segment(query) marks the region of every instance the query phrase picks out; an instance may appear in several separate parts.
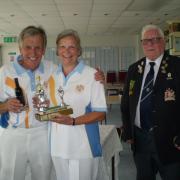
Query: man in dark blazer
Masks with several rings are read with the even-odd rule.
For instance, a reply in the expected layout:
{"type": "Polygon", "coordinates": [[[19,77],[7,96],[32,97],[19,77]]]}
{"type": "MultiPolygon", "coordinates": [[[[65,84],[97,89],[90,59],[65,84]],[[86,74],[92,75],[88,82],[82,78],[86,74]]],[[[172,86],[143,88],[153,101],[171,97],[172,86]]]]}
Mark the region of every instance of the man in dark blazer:
{"type": "Polygon", "coordinates": [[[146,25],[142,30],[141,41],[145,57],[136,62],[130,66],[128,72],[121,104],[121,108],[123,121],[123,128],[124,140],[131,144],[132,149],[137,170],[137,180],[155,180],[157,172],[159,172],[162,180],[180,180],[180,58],[168,54],[165,50],[165,42],[164,35],[161,29],[154,25],[146,25]],[[144,120],[141,115],[140,109],[142,92],[144,87],[145,80],[150,68],[149,62],[155,62],[154,68],[153,89],[151,93],[151,108],[147,109],[148,116],[150,117],[151,123],[149,128],[147,129],[142,128],[142,124],[144,120]]]}

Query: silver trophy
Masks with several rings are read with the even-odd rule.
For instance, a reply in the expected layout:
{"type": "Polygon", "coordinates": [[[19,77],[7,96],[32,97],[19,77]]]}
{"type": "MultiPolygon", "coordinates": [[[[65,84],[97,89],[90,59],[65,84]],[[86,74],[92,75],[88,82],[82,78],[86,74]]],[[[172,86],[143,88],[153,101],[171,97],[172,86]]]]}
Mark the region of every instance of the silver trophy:
{"type": "Polygon", "coordinates": [[[64,94],[64,91],[62,87],[60,86],[58,90],[58,91],[61,101],[60,105],[61,107],[65,107],[66,105],[63,98],[64,94]]]}
{"type": "Polygon", "coordinates": [[[40,112],[45,112],[47,110],[48,106],[46,102],[47,101],[47,97],[44,90],[41,90],[37,95],[36,93],[37,98],[38,96],[39,104],[37,104],[37,110],[40,112]]]}
{"type": "Polygon", "coordinates": [[[45,112],[47,110],[48,106],[47,102],[46,104],[47,100],[47,95],[46,95],[44,86],[41,84],[40,76],[37,77],[38,82],[36,86],[36,92],[35,96],[36,96],[38,100],[37,109],[38,112],[45,112]]]}
{"type": "Polygon", "coordinates": [[[49,107],[48,108],[46,103],[42,103],[44,102],[48,99],[47,98],[44,91],[39,91],[39,93],[37,93],[37,95],[39,99],[40,103],[37,105],[40,106],[36,109],[39,111],[35,114],[36,119],[40,121],[46,121],[50,120],[55,116],[56,116],[57,113],[64,115],[69,115],[73,113],[73,109],[69,106],[65,103],[63,98],[64,94],[64,91],[62,87],[60,86],[58,90],[57,90],[60,97],[61,101],[59,106],[49,107]]]}

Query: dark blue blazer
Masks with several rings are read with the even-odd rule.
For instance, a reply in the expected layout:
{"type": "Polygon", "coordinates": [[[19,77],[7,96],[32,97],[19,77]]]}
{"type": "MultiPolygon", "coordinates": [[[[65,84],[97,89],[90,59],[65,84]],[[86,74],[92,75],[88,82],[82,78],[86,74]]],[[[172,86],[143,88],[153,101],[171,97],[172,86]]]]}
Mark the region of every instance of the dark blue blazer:
{"type": "MultiPolygon", "coordinates": [[[[165,53],[160,66],[155,82],[153,92],[153,110],[152,112],[153,118],[155,142],[159,156],[162,162],[166,164],[174,162],[180,162],[180,152],[174,147],[173,138],[177,135],[180,139],[180,58],[175,56],[171,56],[165,53]]],[[[126,140],[130,139],[134,139],[134,124],[136,112],[137,105],[139,98],[143,76],[145,64],[145,58],[143,58],[138,61],[129,67],[128,72],[121,103],[122,118],[123,120],[124,135],[126,140]]],[[[135,144],[131,146],[134,152],[136,151],[135,144]]]]}

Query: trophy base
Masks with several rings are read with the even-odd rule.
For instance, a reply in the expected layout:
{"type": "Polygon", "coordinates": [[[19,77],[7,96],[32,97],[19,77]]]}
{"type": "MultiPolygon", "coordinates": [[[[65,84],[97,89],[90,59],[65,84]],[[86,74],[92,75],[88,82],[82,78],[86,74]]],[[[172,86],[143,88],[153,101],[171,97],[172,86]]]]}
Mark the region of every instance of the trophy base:
{"type": "Polygon", "coordinates": [[[47,109],[45,112],[39,112],[35,114],[35,118],[40,121],[48,121],[55,117],[57,113],[64,115],[68,115],[73,114],[73,109],[67,106],[62,107],[60,106],[57,106],[48,108],[47,109]]]}

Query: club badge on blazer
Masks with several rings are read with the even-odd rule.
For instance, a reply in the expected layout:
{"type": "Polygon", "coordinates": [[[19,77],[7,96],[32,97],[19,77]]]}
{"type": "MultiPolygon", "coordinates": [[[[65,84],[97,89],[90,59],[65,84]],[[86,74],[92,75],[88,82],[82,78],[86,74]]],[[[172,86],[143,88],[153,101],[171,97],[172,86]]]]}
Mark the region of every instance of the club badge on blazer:
{"type": "Polygon", "coordinates": [[[169,73],[167,73],[167,78],[166,79],[168,80],[172,80],[173,78],[172,79],[172,75],[169,71],[169,73]]]}
{"type": "Polygon", "coordinates": [[[166,61],[164,60],[163,59],[161,69],[161,73],[165,74],[167,72],[166,68],[167,70],[168,65],[166,61]]]}
{"type": "Polygon", "coordinates": [[[168,65],[167,61],[169,60],[169,56],[166,57],[166,58],[162,60],[161,71],[161,73],[165,74],[167,72],[166,68],[167,70],[168,65]]]}
{"type": "Polygon", "coordinates": [[[173,90],[169,88],[167,89],[166,90],[164,94],[164,100],[167,101],[175,101],[175,94],[174,90],[173,90]]]}
{"type": "Polygon", "coordinates": [[[134,88],[135,82],[135,80],[130,80],[129,89],[129,96],[133,95],[134,88]]]}
{"type": "Polygon", "coordinates": [[[143,70],[143,68],[144,62],[142,60],[141,64],[138,65],[138,73],[142,74],[143,70]]]}

